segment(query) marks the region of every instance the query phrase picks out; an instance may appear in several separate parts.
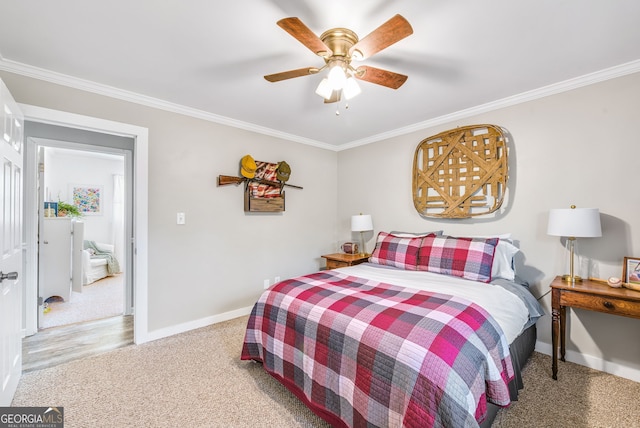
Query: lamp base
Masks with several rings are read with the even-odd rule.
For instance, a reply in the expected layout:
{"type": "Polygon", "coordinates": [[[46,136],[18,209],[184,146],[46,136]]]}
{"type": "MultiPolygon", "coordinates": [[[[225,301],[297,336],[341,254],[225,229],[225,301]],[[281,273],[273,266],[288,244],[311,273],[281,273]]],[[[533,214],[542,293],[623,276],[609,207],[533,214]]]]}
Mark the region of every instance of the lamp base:
{"type": "Polygon", "coordinates": [[[368,256],[370,255],[366,252],[364,236],[364,232],[362,231],[360,231],[361,245],[361,251],[359,255],[362,257],[368,256]]]}
{"type": "Polygon", "coordinates": [[[582,282],[582,278],[580,276],[574,275],[572,280],[572,276],[570,274],[566,274],[562,276],[562,281],[568,283],[573,283],[582,282]]]}

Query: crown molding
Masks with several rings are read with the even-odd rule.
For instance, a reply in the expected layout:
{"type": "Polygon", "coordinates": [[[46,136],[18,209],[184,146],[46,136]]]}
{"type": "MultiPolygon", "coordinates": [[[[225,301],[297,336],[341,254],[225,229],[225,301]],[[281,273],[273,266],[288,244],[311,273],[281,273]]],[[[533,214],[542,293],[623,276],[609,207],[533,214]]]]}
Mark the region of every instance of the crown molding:
{"type": "Polygon", "coordinates": [[[81,90],[141,105],[200,119],[261,134],[330,150],[335,150],[335,146],[319,141],[238,120],[181,105],[156,98],[147,96],[133,92],[48,70],[5,59],[0,56],[0,70],[81,90]]]}
{"type": "Polygon", "coordinates": [[[0,69],[9,72],[97,94],[212,122],[286,140],[337,152],[408,134],[417,131],[460,120],[476,115],[557,94],[600,82],[635,73],[640,72],[640,60],[633,61],[515,95],[393,130],[357,140],[338,146],[242,121],[196,109],[113,87],[5,59],[0,56],[0,69]]]}
{"type": "Polygon", "coordinates": [[[340,146],[338,151],[346,150],[403,135],[470,117],[476,115],[519,104],[568,91],[600,82],[640,72],[640,60],[637,60],[581,76],[501,99],[466,109],[394,130],[351,142],[340,146]]]}

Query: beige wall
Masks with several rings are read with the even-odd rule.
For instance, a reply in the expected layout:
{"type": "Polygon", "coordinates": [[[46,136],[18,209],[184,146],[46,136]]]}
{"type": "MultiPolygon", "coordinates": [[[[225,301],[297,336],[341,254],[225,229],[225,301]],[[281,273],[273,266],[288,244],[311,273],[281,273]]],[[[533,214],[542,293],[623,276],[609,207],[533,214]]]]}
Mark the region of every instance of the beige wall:
{"type": "MultiPolygon", "coordinates": [[[[535,295],[540,296],[548,292],[548,285],[555,275],[563,273],[563,248],[558,237],[547,236],[546,229],[549,209],[572,205],[600,208],[603,232],[603,238],[582,239],[578,248],[595,263],[594,273],[601,278],[621,274],[623,256],[640,256],[640,193],[636,187],[640,184],[640,74],[635,74],[484,114],[369,145],[340,152],[338,158],[339,183],[338,200],[338,216],[339,236],[349,236],[349,217],[357,211],[372,214],[376,234],[380,230],[427,231],[441,229],[453,235],[487,234],[511,232],[522,248],[518,272],[532,283],[535,295]],[[502,213],[498,217],[448,221],[421,217],[414,208],[411,191],[411,176],[414,151],[421,140],[445,130],[466,125],[483,123],[497,124],[511,133],[509,197],[502,213]]],[[[640,373],[640,320],[570,309],[568,349],[573,360],[599,364],[616,363],[640,373]]],[[[538,322],[539,350],[550,353],[550,315],[538,322]]],[[[550,314],[550,294],[541,298],[546,311],[550,314]]],[[[376,241],[372,238],[368,245],[369,249],[376,241]]]]}
{"type": "MultiPolygon", "coordinates": [[[[627,76],[425,130],[337,153],[11,74],[0,71],[0,75],[18,102],[132,124],[149,128],[149,331],[153,331],[250,306],[261,292],[263,280],[304,274],[319,268],[321,254],[335,250],[336,242],[351,239],[350,216],[360,212],[372,214],[376,231],[398,229],[419,231],[441,229],[450,234],[483,234],[511,232],[521,247],[518,273],[532,283],[532,288],[550,314],[548,284],[555,275],[563,273],[563,248],[558,238],[545,235],[548,209],[570,206],[598,207],[602,214],[603,238],[581,240],[579,250],[594,263],[596,276],[620,275],[622,256],[640,256],[640,194],[634,186],[640,182],[640,139],[637,126],[640,115],[640,74],[627,76]],[[449,221],[423,218],[414,210],[411,193],[411,173],[414,150],[422,139],[453,127],[486,122],[504,127],[511,133],[509,192],[502,212],[496,217],[449,221]],[[259,160],[278,161],[285,158],[293,168],[291,183],[303,186],[304,190],[289,189],[284,214],[252,215],[243,213],[241,188],[215,186],[217,174],[236,174],[238,160],[248,152],[259,160]],[[175,224],[176,211],[187,212],[187,225],[175,224]]],[[[608,371],[627,370],[640,374],[640,321],[571,309],[567,358],[608,371]]],[[[539,351],[550,352],[550,315],[538,323],[539,351]]]]}
{"type": "Polygon", "coordinates": [[[317,271],[321,262],[320,255],[334,250],[336,223],[337,153],[312,147],[69,88],[0,71],[0,76],[12,93],[17,102],[145,127],[149,129],[149,247],[148,325],[150,332],[252,306],[263,289],[263,279],[285,278],[317,271]],[[248,214],[243,211],[243,190],[241,186],[217,187],[218,174],[237,175],[239,161],[244,154],[251,154],[255,159],[273,162],[286,160],[292,169],[290,182],[305,189],[286,189],[286,211],[274,214],[248,214]],[[186,212],[186,226],[176,226],[176,212],[186,212]]]}

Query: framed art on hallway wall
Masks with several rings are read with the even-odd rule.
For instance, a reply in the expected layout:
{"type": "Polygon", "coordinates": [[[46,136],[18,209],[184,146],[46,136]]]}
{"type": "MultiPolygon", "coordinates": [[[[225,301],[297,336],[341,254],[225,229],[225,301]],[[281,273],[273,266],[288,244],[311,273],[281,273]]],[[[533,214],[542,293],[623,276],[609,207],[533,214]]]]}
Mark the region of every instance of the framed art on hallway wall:
{"type": "Polygon", "coordinates": [[[75,205],[83,215],[102,215],[103,211],[104,195],[104,188],[100,185],[70,185],[70,193],[73,205],[75,205]]]}

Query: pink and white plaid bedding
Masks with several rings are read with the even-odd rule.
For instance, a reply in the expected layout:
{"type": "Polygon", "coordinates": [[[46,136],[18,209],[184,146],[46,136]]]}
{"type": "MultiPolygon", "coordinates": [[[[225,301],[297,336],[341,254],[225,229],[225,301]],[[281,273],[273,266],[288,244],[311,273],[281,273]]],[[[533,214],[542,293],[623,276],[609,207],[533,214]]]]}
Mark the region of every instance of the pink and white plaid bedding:
{"type": "Polygon", "coordinates": [[[499,238],[459,238],[447,236],[427,236],[422,241],[419,252],[417,269],[431,272],[460,277],[471,280],[487,283],[491,281],[492,267],[495,251],[499,238]]]}
{"type": "MultiPolygon", "coordinates": [[[[416,270],[418,263],[418,254],[423,237],[400,237],[380,231],[378,235],[376,245],[374,250],[368,262],[395,267],[408,270],[416,270]]],[[[434,234],[427,236],[436,236],[434,234]]]]}
{"type": "Polygon", "coordinates": [[[507,342],[500,328],[486,311],[471,302],[448,295],[405,288],[350,276],[336,271],[325,271],[281,282],[264,292],[253,308],[247,327],[241,358],[260,361],[268,372],[285,385],[314,411],[335,426],[424,427],[474,427],[486,417],[487,401],[503,406],[510,404],[508,385],[514,374],[507,342]]]}

